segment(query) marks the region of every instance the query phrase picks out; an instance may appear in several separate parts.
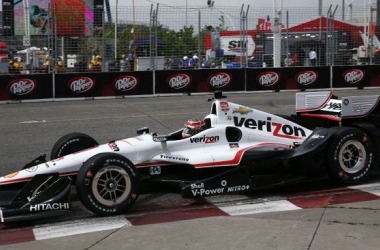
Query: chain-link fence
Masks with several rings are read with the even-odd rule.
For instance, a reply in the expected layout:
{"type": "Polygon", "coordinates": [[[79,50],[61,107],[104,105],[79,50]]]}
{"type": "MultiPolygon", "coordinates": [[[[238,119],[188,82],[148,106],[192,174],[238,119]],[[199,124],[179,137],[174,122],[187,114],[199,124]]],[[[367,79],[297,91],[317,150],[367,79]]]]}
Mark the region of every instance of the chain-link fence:
{"type": "Polygon", "coordinates": [[[350,5],[343,11],[338,5],[320,10],[316,8],[285,8],[280,11],[270,8],[255,8],[247,6],[225,7],[174,7],[154,5],[147,7],[127,7],[103,8],[103,1],[57,1],[31,0],[27,2],[23,1],[3,0],[2,23],[2,34],[0,40],[1,73],[98,72],[158,70],[170,70],[202,68],[278,67],[380,64],[380,46],[378,30],[376,26],[376,10],[371,7],[354,8],[350,5]]]}

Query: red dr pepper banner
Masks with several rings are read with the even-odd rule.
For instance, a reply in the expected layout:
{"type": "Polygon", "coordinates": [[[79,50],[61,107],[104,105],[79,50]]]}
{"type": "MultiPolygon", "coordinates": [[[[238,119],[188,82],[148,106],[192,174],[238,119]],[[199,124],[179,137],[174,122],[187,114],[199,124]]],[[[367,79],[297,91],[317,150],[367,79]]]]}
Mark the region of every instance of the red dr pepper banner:
{"type": "Polygon", "coordinates": [[[330,88],[330,67],[286,67],[284,68],[269,68],[251,69],[247,69],[247,91],[268,90],[284,90],[307,89],[311,89],[330,88]]]}
{"type": "Polygon", "coordinates": [[[56,89],[56,98],[88,97],[112,96],[123,95],[153,95],[153,73],[149,71],[145,72],[123,72],[101,73],[88,73],[66,74],[56,74],[56,89]]]}
{"type": "Polygon", "coordinates": [[[380,87],[380,65],[365,65],[361,66],[357,66],[333,66],[333,79],[332,84],[334,88],[356,87],[360,88],[367,87],[380,87]]]}
{"type": "Polygon", "coordinates": [[[37,74],[33,75],[0,75],[0,101],[15,100],[40,99],[53,98],[52,78],[52,74],[37,74]]]}
{"type": "Polygon", "coordinates": [[[245,75],[244,69],[200,69],[198,70],[163,71],[156,71],[156,93],[160,94],[165,93],[179,93],[190,92],[194,93],[207,92],[211,92],[216,90],[229,91],[245,91],[244,77],[245,75]]]}

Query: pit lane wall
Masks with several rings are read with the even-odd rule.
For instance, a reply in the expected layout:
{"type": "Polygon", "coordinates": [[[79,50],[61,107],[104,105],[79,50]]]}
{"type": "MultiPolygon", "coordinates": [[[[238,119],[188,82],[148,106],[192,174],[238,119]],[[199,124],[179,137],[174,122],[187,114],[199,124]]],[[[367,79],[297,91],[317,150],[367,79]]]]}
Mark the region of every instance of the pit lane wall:
{"type": "Polygon", "coordinates": [[[380,66],[372,65],[356,66],[316,67],[261,68],[231,69],[209,69],[148,71],[125,72],[93,73],[36,74],[24,75],[0,75],[0,101],[4,102],[16,100],[25,100],[48,99],[129,96],[186,93],[201,93],[221,90],[226,92],[263,91],[301,90],[310,89],[347,88],[380,87],[380,66]]]}

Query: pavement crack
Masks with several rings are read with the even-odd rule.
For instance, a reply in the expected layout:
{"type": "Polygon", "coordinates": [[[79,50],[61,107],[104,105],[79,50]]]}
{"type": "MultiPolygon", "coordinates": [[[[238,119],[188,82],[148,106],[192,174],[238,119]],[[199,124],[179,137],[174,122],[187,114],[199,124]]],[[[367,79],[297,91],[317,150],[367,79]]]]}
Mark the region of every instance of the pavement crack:
{"type": "Polygon", "coordinates": [[[116,229],[109,234],[105,236],[99,240],[97,241],[89,247],[84,249],[84,250],[88,250],[90,249],[104,240],[108,238],[122,229],[123,229],[128,226],[130,226],[130,225],[128,222],[127,224],[121,227],[116,229]]]}
{"type": "Polygon", "coordinates": [[[310,250],[312,244],[314,240],[316,235],[321,223],[323,217],[325,212],[327,209],[327,207],[325,207],[318,222],[318,223],[312,238],[307,249],[310,250]]]}

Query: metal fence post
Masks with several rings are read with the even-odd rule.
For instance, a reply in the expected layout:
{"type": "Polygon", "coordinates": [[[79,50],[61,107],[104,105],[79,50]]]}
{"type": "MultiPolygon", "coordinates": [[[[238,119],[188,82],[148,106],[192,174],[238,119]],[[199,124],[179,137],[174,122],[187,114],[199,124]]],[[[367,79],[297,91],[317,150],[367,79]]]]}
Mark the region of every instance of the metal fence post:
{"type": "Polygon", "coordinates": [[[106,15],[104,6],[103,4],[102,21],[102,55],[103,59],[102,68],[102,72],[105,72],[105,66],[106,56],[106,52],[105,35],[105,13],[106,15]]]}
{"type": "Polygon", "coordinates": [[[199,8],[198,10],[198,68],[201,68],[201,59],[202,61],[201,52],[201,13],[199,8]]]}
{"type": "Polygon", "coordinates": [[[370,48],[370,52],[369,50],[370,56],[370,65],[374,64],[373,63],[373,54],[374,56],[373,49],[373,38],[374,34],[372,33],[374,33],[373,18],[373,9],[371,6],[370,11],[370,22],[369,29],[370,29],[368,33],[369,34],[370,48]]]}

